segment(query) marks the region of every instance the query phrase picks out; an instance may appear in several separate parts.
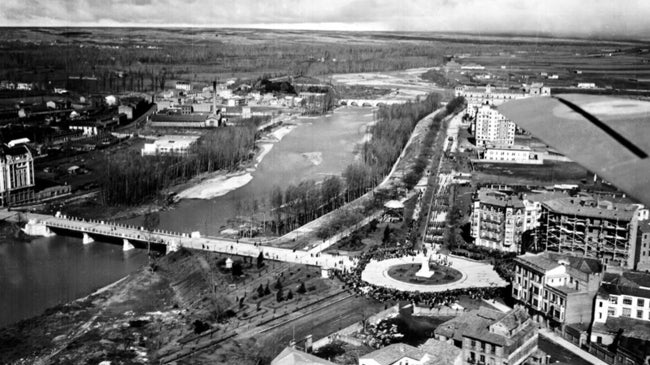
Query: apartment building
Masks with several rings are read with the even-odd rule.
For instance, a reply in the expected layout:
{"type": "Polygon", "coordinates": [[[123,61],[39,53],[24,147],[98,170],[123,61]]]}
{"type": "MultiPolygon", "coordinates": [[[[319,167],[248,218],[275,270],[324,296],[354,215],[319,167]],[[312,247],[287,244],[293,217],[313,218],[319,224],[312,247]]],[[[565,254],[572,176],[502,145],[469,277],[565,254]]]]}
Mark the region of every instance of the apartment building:
{"type": "Polygon", "coordinates": [[[509,120],[492,105],[481,105],[477,110],[474,126],[474,133],[475,141],[477,146],[494,145],[499,146],[510,145],[514,144],[516,124],[509,120]]]}
{"type": "Polygon", "coordinates": [[[476,245],[507,252],[520,252],[520,246],[522,233],[526,230],[525,205],[517,196],[491,189],[479,189],[474,196],[470,221],[471,223],[471,235],[475,238],[474,242],[476,245]]]}
{"type": "Polygon", "coordinates": [[[10,144],[0,146],[0,169],[1,173],[0,180],[0,202],[2,206],[17,204],[32,199],[35,185],[34,162],[31,152],[25,144],[14,144],[10,142],[10,144]]]}
{"type": "Polygon", "coordinates": [[[541,246],[550,251],[599,259],[605,264],[630,269],[635,268],[638,221],[644,216],[644,209],[638,204],[613,203],[609,201],[595,199],[591,197],[582,196],[580,197],[571,197],[549,200],[543,203],[538,237],[541,246]]]}
{"type": "Polygon", "coordinates": [[[650,339],[650,274],[626,271],[618,273],[605,273],[595,301],[595,310],[590,338],[592,342],[604,345],[609,345],[613,343],[618,333],[622,332],[627,337],[650,339]]]}
{"type": "Polygon", "coordinates": [[[551,324],[562,325],[576,323],[590,323],[592,315],[593,301],[598,291],[602,276],[603,269],[600,260],[559,254],[551,252],[545,252],[537,254],[526,254],[515,258],[515,277],[512,284],[512,297],[530,310],[538,321],[545,319],[549,320],[551,324]]]}
{"type": "Polygon", "coordinates": [[[536,325],[522,306],[505,313],[483,307],[452,319],[438,326],[434,332],[436,339],[460,345],[462,352],[463,364],[478,364],[493,365],[502,364],[515,365],[522,364],[538,351],[538,333],[536,325]]]}

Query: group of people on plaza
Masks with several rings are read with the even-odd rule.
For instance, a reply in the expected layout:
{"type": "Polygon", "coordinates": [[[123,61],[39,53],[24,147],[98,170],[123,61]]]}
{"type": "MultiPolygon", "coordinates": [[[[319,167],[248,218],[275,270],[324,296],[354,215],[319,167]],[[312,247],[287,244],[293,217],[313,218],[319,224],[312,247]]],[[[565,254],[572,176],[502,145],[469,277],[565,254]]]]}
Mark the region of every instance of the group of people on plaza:
{"type": "Polygon", "coordinates": [[[423,292],[404,291],[397,289],[388,288],[368,283],[361,279],[361,275],[368,263],[372,260],[376,260],[381,261],[389,259],[405,257],[413,257],[421,253],[412,247],[412,244],[407,246],[395,248],[375,248],[360,255],[357,259],[357,265],[350,270],[335,272],[339,279],[346,283],[346,287],[360,294],[368,296],[382,302],[409,301],[421,306],[430,306],[430,308],[441,305],[451,305],[457,302],[461,296],[468,296],[473,299],[492,299],[500,296],[503,288],[497,287],[467,288],[448,290],[437,292],[423,292]]]}

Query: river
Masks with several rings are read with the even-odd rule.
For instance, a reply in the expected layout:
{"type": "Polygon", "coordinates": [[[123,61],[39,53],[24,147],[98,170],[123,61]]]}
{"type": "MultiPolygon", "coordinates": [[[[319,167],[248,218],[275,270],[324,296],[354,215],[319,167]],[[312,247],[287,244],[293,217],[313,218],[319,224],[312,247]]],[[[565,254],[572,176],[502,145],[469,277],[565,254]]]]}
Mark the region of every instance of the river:
{"type": "Polygon", "coordinates": [[[120,245],[98,242],[85,245],[77,238],[55,236],[47,238],[39,238],[27,243],[0,243],[0,327],[26,318],[41,314],[44,309],[82,297],[127,275],[140,267],[146,262],[146,251],[136,250],[124,253],[120,245]]]}
{"type": "MultiPolygon", "coordinates": [[[[253,204],[254,200],[262,212],[264,204],[268,207],[269,194],[276,185],[284,189],[288,184],[295,184],[305,179],[321,180],[329,175],[340,175],[347,165],[354,161],[354,147],[362,140],[366,132],[366,126],[373,121],[372,108],[343,107],[335,110],[332,114],[310,118],[302,118],[290,121],[297,126],[270,150],[252,174],[253,179],[242,187],[219,197],[207,200],[201,199],[183,199],[172,210],[160,212],[160,227],[179,232],[199,231],[204,235],[216,235],[222,230],[228,221],[244,211],[244,206],[253,204]]],[[[137,218],[127,221],[131,224],[142,225],[142,218],[137,218]]]]}
{"type": "MultiPolygon", "coordinates": [[[[204,234],[211,235],[217,234],[227,222],[241,211],[242,202],[257,201],[259,205],[268,200],[269,193],[276,186],[285,187],[305,179],[321,179],[332,174],[339,175],[348,164],[354,161],[354,147],[364,138],[366,127],[373,119],[372,109],[365,108],[343,107],[328,115],[294,120],[295,128],[272,148],[252,174],[253,179],[247,184],[222,196],[208,200],[195,199],[181,200],[175,208],[161,213],[159,228],[181,232],[200,231],[204,234]]],[[[84,246],[80,239],[67,237],[38,238],[30,243],[0,243],[0,327],[41,313],[46,308],[82,297],[125,276],[146,262],[146,253],[140,250],[124,253],[119,245],[97,242],[84,246]]],[[[142,219],[135,218],[131,223],[140,224],[142,219]]]]}

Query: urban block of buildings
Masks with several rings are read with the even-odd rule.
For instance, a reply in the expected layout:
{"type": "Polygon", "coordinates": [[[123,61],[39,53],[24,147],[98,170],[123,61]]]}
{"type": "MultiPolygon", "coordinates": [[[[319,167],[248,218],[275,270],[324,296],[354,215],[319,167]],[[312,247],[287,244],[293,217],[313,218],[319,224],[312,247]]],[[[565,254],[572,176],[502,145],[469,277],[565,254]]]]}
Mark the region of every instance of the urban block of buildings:
{"type": "Polygon", "coordinates": [[[650,341],[650,274],[646,273],[632,272],[627,271],[618,273],[605,273],[595,301],[595,310],[591,333],[591,341],[603,345],[609,345],[613,343],[621,330],[623,335],[650,341]]]}
{"type": "Polygon", "coordinates": [[[601,282],[604,268],[600,261],[596,259],[564,255],[552,252],[545,252],[537,254],[526,254],[515,258],[515,276],[512,285],[512,297],[519,303],[528,308],[538,322],[546,320],[551,327],[562,327],[567,324],[587,324],[592,320],[593,302],[601,282]]]}
{"type": "Polygon", "coordinates": [[[523,307],[518,307],[506,313],[482,307],[477,310],[472,311],[452,319],[438,326],[434,332],[436,339],[447,342],[461,348],[463,364],[478,364],[495,365],[500,364],[516,365],[521,364],[538,353],[538,331],[536,325],[523,307]]]}
{"type": "Polygon", "coordinates": [[[408,364],[415,365],[459,365],[463,363],[460,350],[452,345],[434,339],[430,339],[418,348],[407,344],[397,343],[386,346],[380,349],[359,357],[358,365],[404,365],[408,364]]]}

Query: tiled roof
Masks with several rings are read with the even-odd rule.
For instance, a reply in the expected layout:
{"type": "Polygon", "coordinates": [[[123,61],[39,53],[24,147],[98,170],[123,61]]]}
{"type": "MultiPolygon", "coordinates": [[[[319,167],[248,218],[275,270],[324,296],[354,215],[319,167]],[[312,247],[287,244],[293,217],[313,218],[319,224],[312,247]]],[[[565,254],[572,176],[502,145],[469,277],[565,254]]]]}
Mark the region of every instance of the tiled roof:
{"type": "Polygon", "coordinates": [[[505,193],[500,192],[496,190],[488,189],[480,189],[478,192],[478,199],[481,203],[486,204],[503,207],[510,206],[514,208],[524,208],[522,201],[514,195],[509,195],[505,193]]]}
{"type": "Polygon", "coordinates": [[[281,353],[272,360],[271,365],[336,365],[329,361],[304,352],[291,347],[286,347],[281,353]]]}
{"type": "Polygon", "coordinates": [[[462,351],[458,348],[446,342],[440,341],[434,339],[429,339],[418,348],[430,355],[431,359],[426,362],[425,365],[449,365],[454,364],[457,358],[461,355],[462,351]]]}
{"type": "Polygon", "coordinates": [[[401,359],[406,357],[415,360],[420,361],[426,354],[426,352],[410,345],[401,343],[395,343],[360,357],[359,359],[371,359],[375,361],[380,365],[391,365],[401,359]]]}
{"type": "Polygon", "coordinates": [[[626,271],[622,273],[606,273],[603,278],[603,282],[600,287],[598,294],[602,297],[606,297],[610,295],[626,295],[646,298],[650,298],[650,274],[646,273],[626,271]]]}
{"type": "Polygon", "coordinates": [[[553,269],[561,265],[560,261],[568,263],[567,270],[570,275],[576,278],[586,280],[586,275],[603,272],[603,267],[599,260],[590,258],[574,256],[547,251],[537,254],[532,254],[528,253],[514,259],[516,261],[528,266],[535,268],[542,272],[545,272],[553,269]]]}
{"type": "Polygon", "coordinates": [[[595,205],[596,200],[588,198],[581,198],[569,197],[567,198],[562,198],[545,201],[543,204],[548,210],[559,214],[580,216],[596,218],[612,219],[613,220],[618,219],[626,221],[632,220],[638,208],[638,205],[612,203],[610,209],[595,205]]]}
{"type": "Polygon", "coordinates": [[[434,333],[448,338],[452,338],[458,341],[462,341],[463,335],[466,331],[471,331],[481,326],[487,327],[489,324],[499,319],[503,314],[502,312],[484,307],[482,307],[477,310],[472,311],[452,319],[439,325],[436,329],[434,333]]]}
{"type": "Polygon", "coordinates": [[[644,321],[626,317],[608,317],[605,323],[594,322],[592,331],[597,332],[608,332],[614,334],[623,328],[623,336],[627,337],[650,340],[650,321],[644,321]]]}

